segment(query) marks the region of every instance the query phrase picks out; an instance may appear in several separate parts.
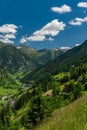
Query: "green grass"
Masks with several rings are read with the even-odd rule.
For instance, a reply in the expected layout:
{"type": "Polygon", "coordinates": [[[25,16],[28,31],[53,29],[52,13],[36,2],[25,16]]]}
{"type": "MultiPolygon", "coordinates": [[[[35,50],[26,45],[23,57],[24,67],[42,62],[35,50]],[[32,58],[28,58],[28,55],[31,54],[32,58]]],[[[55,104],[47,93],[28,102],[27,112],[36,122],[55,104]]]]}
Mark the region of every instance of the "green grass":
{"type": "Polygon", "coordinates": [[[17,91],[17,89],[12,89],[8,88],[10,89],[6,88],[8,89],[1,87],[0,88],[0,98],[2,96],[15,94],[17,91]]]}
{"type": "Polygon", "coordinates": [[[6,104],[11,98],[10,97],[6,100],[2,100],[2,97],[7,96],[11,96],[17,93],[17,89],[8,89],[1,87],[0,88],[0,109],[2,106],[2,104],[6,104]]]}
{"type": "Polygon", "coordinates": [[[64,73],[60,73],[54,76],[53,78],[56,79],[60,79],[64,77],[65,76],[70,76],[69,72],[66,73],[62,72],[64,73]]]}
{"type": "Polygon", "coordinates": [[[53,114],[53,115],[48,121],[44,121],[43,124],[36,128],[34,129],[37,130],[87,130],[87,92],[86,95],[82,97],[76,101],[69,105],[65,107],[55,111],[53,114]]]}

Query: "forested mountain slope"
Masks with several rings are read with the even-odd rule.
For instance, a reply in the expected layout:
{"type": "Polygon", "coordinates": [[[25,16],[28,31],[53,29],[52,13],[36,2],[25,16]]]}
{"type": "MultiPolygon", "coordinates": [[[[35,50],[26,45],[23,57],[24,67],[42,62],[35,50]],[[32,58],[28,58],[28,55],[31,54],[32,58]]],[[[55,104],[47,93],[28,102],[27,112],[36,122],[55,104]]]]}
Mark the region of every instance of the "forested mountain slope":
{"type": "Polygon", "coordinates": [[[73,65],[71,66],[76,65],[78,65],[82,63],[87,63],[87,39],[84,43],[79,46],[72,48],[74,49],[69,50],[65,53],[58,57],[53,61],[49,63],[43,67],[34,71],[33,72],[28,74],[25,76],[24,77],[22,80],[22,82],[25,82],[26,83],[30,81],[31,80],[37,80],[37,76],[39,80],[40,77],[43,77],[50,74],[56,74],[56,73],[65,71],[69,70],[70,66],[73,65]]]}
{"type": "Polygon", "coordinates": [[[31,71],[37,68],[39,65],[37,62],[29,58],[26,54],[22,53],[22,52],[12,45],[7,45],[5,46],[0,48],[0,65],[2,66],[10,72],[13,73],[17,73],[15,72],[22,71],[23,72],[27,70],[30,71],[31,71]]]}
{"type": "Polygon", "coordinates": [[[48,49],[38,50],[24,46],[19,46],[19,50],[20,50],[24,53],[26,54],[32,59],[38,62],[38,64],[43,65],[47,64],[48,62],[53,60],[58,56],[59,56],[65,52],[64,50],[61,50],[57,48],[58,49],[54,49],[52,50],[48,49]]]}

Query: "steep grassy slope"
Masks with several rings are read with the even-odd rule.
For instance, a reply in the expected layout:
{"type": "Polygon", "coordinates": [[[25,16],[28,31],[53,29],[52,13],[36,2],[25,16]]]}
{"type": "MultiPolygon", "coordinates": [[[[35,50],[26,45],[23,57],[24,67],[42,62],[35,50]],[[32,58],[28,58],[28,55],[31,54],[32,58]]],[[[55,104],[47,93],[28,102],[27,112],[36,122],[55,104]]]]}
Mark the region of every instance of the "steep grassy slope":
{"type": "Polygon", "coordinates": [[[5,69],[6,68],[9,72],[14,73],[18,71],[24,71],[28,70],[31,71],[38,67],[39,66],[37,62],[31,59],[30,58],[15,47],[11,45],[6,45],[8,46],[1,47],[0,50],[0,64],[2,67],[3,65],[5,69]]]}
{"type": "Polygon", "coordinates": [[[33,72],[26,75],[22,80],[22,81],[26,83],[27,82],[30,80],[36,80],[38,76],[38,80],[43,74],[45,76],[49,74],[53,74],[52,75],[62,71],[67,71],[71,65],[78,65],[82,63],[87,63],[87,42],[86,40],[83,44],[70,50],[69,50],[65,53],[58,57],[53,61],[49,63],[43,67],[34,71],[33,72]]]}
{"type": "Polygon", "coordinates": [[[76,101],[69,105],[61,109],[57,110],[53,113],[53,116],[48,120],[50,121],[45,121],[41,126],[36,128],[35,130],[87,130],[87,93],[86,95],[82,97],[76,101]]]}

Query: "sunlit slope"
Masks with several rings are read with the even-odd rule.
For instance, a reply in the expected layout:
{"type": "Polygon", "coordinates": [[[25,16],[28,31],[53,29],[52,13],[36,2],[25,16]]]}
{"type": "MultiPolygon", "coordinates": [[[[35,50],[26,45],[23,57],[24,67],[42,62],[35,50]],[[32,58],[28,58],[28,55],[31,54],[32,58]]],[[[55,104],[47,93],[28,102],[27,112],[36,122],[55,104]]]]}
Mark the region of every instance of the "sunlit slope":
{"type": "Polygon", "coordinates": [[[49,121],[45,122],[39,127],[34,130],[87,130],[87,93],[86,95],[82,97],[73,103],[59,110],[55,111],[53,115],[50,119],[49,121]]]}

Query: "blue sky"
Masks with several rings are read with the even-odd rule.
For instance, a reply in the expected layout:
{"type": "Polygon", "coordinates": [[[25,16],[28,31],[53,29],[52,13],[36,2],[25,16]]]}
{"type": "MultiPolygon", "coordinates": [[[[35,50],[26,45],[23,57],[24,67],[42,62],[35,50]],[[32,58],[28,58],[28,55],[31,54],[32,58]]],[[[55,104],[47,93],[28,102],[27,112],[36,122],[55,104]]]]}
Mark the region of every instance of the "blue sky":
{"type": "Polygon", "coordinates": [[[68,47],[72,47],[80,43],[87,39],[87,0],[39,0],[0,0],[0,40],[6,43],[17,44],[15,45],[24,44],[34,48],[41,49],[45,48],[68,47]]]}

